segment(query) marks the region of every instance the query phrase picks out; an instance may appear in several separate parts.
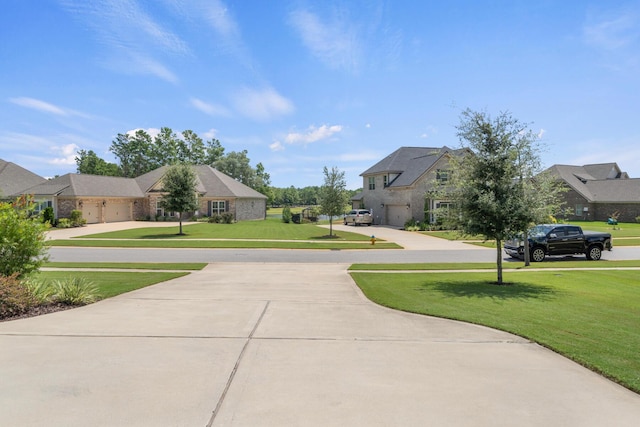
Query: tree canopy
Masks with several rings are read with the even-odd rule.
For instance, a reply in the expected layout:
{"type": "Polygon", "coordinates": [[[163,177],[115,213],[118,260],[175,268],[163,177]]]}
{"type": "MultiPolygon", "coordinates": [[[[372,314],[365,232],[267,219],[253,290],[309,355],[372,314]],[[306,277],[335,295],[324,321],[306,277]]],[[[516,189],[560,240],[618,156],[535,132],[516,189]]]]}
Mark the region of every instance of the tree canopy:
{"type": "Polygon", "coordinates": [[[345,206],[348,202],[348,195],[346,188],[345,171],[340,171],[334,166],[330,171],[326,166],[323,168],[324,180],[324,184],[320,189],[319,200],[321,213],[329,216],[330,228],[330,236],[333,236],[332,223],[333,217],[344,213],[345,206]]]}
{"type": "Polygon", "coordinates": [[[162,197],[161,206],[166,210],[179,213],[179,234],[183,235],[182,223],[183,213],[194,211],[199,208],[196,190],[196,175],[191,165],[181,164],[170,166],[162,179],[163,189],[166,194],[162,197]]]}
{"type": "Polygon", "coordinates": [[[496,241],[497,259],[497,283],[502,285],[502,244],[505,239],[511,238],[528,229],[531,224],[539,220],[545,211],[553,205],[552,201],[557,192],[553,192],[548,180],[536,178],[540,170],[539,148],[537,144],[538,137],[525,125],[507,113],[502,113],[493,118],[486,113],[467,110],[462,113],[460,123],[457,128],[459,137],[468,154],[452,160],[455,172],[452,178],[453,189],[449,196],[454,199],[454,210],[449,218],[460,229],[467,234],[483,236],[487,240],[496,241]]]}

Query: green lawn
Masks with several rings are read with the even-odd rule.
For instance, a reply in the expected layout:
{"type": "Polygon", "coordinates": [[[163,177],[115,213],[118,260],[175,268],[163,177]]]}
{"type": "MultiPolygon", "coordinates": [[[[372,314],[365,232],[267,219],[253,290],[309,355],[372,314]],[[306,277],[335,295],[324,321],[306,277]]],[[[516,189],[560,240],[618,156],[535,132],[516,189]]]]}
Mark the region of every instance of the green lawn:
{"type": "MultiPolygon", "coordinates": [[[[640,246],[640,223],[621,223],[615,226],[609,225],[605,222],[593,221],[569,221],[563,223],[577,225],[586,230],[611,233],[614,247],[619,246],[640,246]]],[[[482,236],[463,236],[454,231],[423,231],[422,234],[442,238],[449,240],[460,240],[477,245],[487,247],[495,247],[495,241],[482,242],[482,236]]]]}
{"type": "Polygon", "coordinates": [[[55,240],[55,233],[47,244],[54,246],[111,247],[148,247],[171,248],[259,248],[339,250],[346,249],[399,249],[399,245],[378,239],[375,245],[371,245],[369,236],[357,233],[333,231],[334,236],[329,237],[329,229],[311,224],[286,224],[277,219],[269,219],[262,221],[246,221],[233,224],[217,224],[203,223],[193,224],[183,227],[185,235],[179,236],[179,226],[156,228],[139,228],[106,233],[99,233],[66,240],[55,240]]]}
{"type": "Polygon", "coordinates": [[[62,268],[75,269],[79,268],[112,269],[133,269],[156,270],[202,270],[208,263],[126,263],[104,262],[95,262],[91,263],[81,262],[48,262],[43,265],[43,267],[56,268],[62,268]]]}
{"type": "Polygon", "coordinates": [[[506,331],[528,338],[556,351],[595,371],[599,372],[636,392],[640,391],[640,289],[637,271],[611,269],[602,271],[574,271],[505,272],[504,279],[510,286],[497,286],[489,283],[495,280],[495,272],[477,273],[381,273],[351,272],[352,276],[368,298],[382,305],[401,310],[480,324],[506,331]]]}
{"type": "MultiPolygon", "coordinates": [[[[640,260],[633,260],[611,261],[605,260],[595,261],[591,261],[584,259],[573,261],[569,261],[562,259],[555,260],[551,259],[541,263],[532,263],[529,267],[525,267],[523,262],[519,261],[509,262],[503,262],[503,270],[516,269],[521,270],[532,269],[569,268],[640,268],[640,260]]],[[[438,270],[477,270],[481,269],[496,270],[496,262],[492,263],[417,263],[395,264],[354,264],[350,266],[349,271],[356,271],[363,270],[410,271],[427,270],[431,271],[438,270]]]]}
{"type": "Polygon", "coordinates": [[[181,273],[153,272],[114,272],[68,271],[41,271],[35,278],[46,281],[63,280],[72,277],[83,277],[97,286],[99,290],[99,298],[102,299],[111,297],[134,290],[187,275],[188,272],[181,273]]]}

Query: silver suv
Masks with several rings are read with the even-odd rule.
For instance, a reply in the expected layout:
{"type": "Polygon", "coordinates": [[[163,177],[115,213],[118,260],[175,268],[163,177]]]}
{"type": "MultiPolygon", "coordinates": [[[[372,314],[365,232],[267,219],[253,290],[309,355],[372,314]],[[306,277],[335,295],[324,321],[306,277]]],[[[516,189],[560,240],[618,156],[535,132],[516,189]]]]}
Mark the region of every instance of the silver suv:
{"type": "Polygon", "coordinates": [[[355,209],[357,210],[352,210],[347,214],[345,215],[344,220],[344,224],[347,225],[351,222],[354,226],[361,225],[365,225],[370,226],[373,222],[373,218],[369,210],[363,209],[355,209]]]}

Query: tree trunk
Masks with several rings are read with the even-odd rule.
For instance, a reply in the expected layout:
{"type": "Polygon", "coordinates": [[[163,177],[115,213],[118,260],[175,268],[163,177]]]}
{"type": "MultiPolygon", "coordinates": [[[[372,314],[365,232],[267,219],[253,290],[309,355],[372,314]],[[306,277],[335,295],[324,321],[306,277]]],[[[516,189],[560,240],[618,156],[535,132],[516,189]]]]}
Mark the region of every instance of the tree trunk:
{"type": "Polygon", "coordinates": [[[329,220],[330,222],[330,236],[333,236],[332,231],[332,218],[331,215],[329,220]]]}
{"type": "Polygon", "coordinates": [[[528,242],[528,232],[526,229],[523,235],[524,251],[524,258],[525,266],[529,266],[530,264],[530,250],[528,242]]]}
{"type": "Polygon", "coordinates": [[[498,286],[503,284],[502,265],[501,246],[502,240],[500,239],[496,239],[497,255],[497,282],[498,286]]]}
{"type": "Polygon", "coordinates": [[[179,235],[183,235],[182,220],[182,213],[178,213],[179,219],[179,235]]]}

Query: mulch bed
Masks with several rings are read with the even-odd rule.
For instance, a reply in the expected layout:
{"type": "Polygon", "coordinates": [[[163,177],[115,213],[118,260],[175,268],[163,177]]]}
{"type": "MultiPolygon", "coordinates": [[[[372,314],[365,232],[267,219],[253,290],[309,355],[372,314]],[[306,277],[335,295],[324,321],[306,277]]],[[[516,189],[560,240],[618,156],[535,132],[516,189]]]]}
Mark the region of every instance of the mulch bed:
{"type": "Polygon", "coordinates": [[[51,304],[31,307],[28,311],[18,315],[8,317],[0,318],[0,322],[22,319],[56,312],[71,309],[76,307],[76,306],[65,304],[60,303],[51,304]]]}

